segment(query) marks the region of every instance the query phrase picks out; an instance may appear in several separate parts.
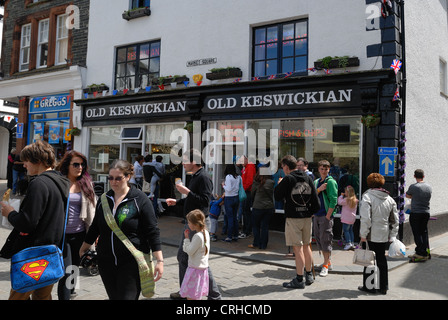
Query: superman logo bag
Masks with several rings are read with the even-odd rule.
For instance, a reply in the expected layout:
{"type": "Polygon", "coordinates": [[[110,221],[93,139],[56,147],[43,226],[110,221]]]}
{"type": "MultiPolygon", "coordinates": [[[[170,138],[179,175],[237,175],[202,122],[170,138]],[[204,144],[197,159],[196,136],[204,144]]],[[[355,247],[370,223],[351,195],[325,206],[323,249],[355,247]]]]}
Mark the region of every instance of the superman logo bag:
{"type": "MultiPolygon", "coordinates": [[[[43,245],[24,249],[13,255],[11,259],[11,268],[10,273],[12,289],[20,293],[29,292],[58,282],[65,274],[62,250],[57,245],[43,245]]],[[[69,203],[69,199],[67,199],[67,204],[66,209],[62,248],[64,248],[68,209],[69,203]]]]}
{"type": "Polygon", "coordinates": [[[11,259],[11,281],[12,289],[20,293],[28,292],[37,289],[56,283],[60,279],[64,276],[64,266],[62,252],[56,245],[47,245],[28,248],[21,251],[14,255],[11,259]]]}

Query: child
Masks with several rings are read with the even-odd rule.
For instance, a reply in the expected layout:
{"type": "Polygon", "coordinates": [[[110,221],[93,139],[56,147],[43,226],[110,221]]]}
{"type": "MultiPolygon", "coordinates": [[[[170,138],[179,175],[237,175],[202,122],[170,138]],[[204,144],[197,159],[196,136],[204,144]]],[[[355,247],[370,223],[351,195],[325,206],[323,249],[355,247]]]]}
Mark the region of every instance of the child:
{"type": "Polygon", "coordinates": [[[217,194],[215,196],[210,203],[210,208],[209,212],[210,218],[210,238],[213,242],[217,241],[217,237],[216,232],[217,231],[218,219],[220,215],[221,211],[221,204],[222,206],[225,193],[220,197],[219,198],[217,194]]]}
{"type": "Polygon", "coordinates": [[[208,295],[209,289],[208,261],[209,257],[210,237],[205,225],[205,214],[200,210],[193,210],[187,214],[188,228],[184,232],[183,250],[188,254],[188,267],[183,280],[179,293],[181,297],[191,300],[199,300],[208,295]],[[190,229],[195,232],[190,241],[190,229]]]}
{"type": "Polygon", "coordinates": [[[342,206],[341,215],[341,220],[343,228],[344,236],[346,243],[344,250],[348,250],[354,248],[354,239],[353,226],[356,220],[357,205],[359,201],[356,197],[354,189],[352,186],[348,185],[345,189],[345,193],[341,193],[338,199],[338,204],[342,206]]]}

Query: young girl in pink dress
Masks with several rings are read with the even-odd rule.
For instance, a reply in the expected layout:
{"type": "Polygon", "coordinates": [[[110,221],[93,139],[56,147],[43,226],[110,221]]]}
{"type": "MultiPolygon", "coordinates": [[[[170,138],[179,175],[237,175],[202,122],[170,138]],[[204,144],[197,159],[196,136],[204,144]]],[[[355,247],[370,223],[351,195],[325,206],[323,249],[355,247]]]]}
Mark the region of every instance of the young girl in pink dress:
{"type": "Polygon", "coordinates": [[[179,292],[182,297],[191,300],[199,300],[208,295],[209,289],[208,261],[209,257],[210,239],[209,233],[205,228],[205,217],[203,212],[199,210],[194,210],[186,215],[189,229],[184,230],[184,236],[183,249],[188,255],[188,266],[179,292]],[[190,241],[190,229],[195,232],[190,241]]]}
{"type": "Polygon", "coordinates": [[[346,243],[344,250],[348,250],[354,248],[354,239],[353,226],[356,220],[357,205],[359,201],[356,197],[355,192],[353,187],[349,185],[344,189],[345,193],[341,193],[338,199],[338,204],[342,206],[341,215],[341,221],[343,229],[344,234],[344,238],[346,243]]]}

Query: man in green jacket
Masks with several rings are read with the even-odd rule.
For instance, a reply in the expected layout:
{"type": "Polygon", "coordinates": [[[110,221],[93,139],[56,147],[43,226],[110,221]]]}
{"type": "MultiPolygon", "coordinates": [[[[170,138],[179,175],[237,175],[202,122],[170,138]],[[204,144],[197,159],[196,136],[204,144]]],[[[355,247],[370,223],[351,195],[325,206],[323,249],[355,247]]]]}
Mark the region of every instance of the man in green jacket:
{"type": "Polygon", "coordinates": [[[330,175],[329,177],[330,163],[326,160],[321,160],[318,164],[318,169],[320,177],[313,182],[315,186],[320,200],[321,206],[320,210],[314,214],[313,221],[313,230],[319,250],[323,252],[324,262],[321,269],[320,276],[324,277],[328,275],[328,270],[332,268],[330,259],[332,250],[333,230],[333,214],[337,204],[338,188],[337,182],[330,175]]]}

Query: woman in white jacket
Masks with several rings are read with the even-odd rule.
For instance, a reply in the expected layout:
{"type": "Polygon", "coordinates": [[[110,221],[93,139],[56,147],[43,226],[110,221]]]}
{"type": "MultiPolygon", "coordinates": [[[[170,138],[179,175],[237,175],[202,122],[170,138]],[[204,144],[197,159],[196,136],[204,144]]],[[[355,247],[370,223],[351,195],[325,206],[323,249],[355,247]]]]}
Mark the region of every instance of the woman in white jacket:
{"type": "Polygon", "coordinates": [[[360,204],[360,240],[365,244],[368,240],[369,249],[375,252],[377,269],[376,272],[379,272],[379,289],[372,286],[372,274],[366,273],[366,267],[363,273],[363,286],[358,287],[359,290],[371,293],[375,293],[386,294],[388,289],[388,268],[385,253],[388,243],[393,241],[398,233],[399,220],[397,206],[395,201],[383,187],[385,180],[381,174],[377,173],[372,173],[367,178],[367,184],[369,188],[362,196],[360,204]]]}

